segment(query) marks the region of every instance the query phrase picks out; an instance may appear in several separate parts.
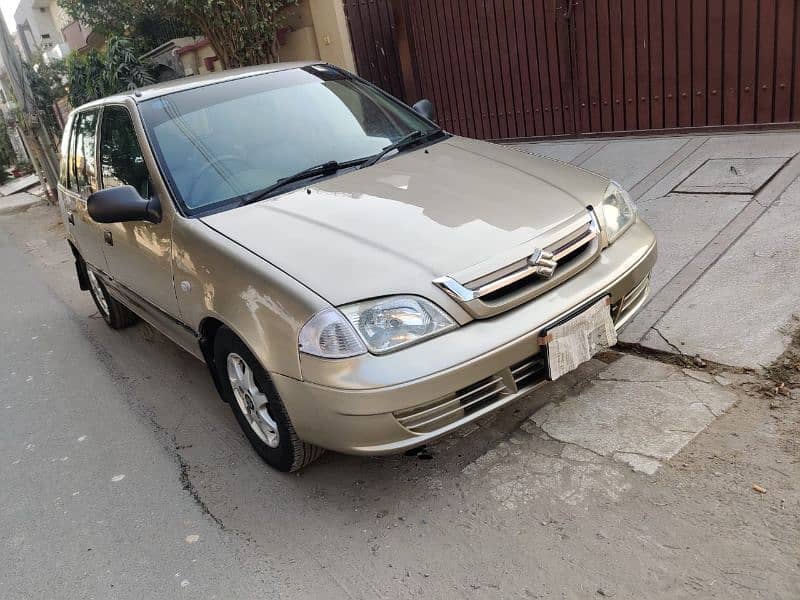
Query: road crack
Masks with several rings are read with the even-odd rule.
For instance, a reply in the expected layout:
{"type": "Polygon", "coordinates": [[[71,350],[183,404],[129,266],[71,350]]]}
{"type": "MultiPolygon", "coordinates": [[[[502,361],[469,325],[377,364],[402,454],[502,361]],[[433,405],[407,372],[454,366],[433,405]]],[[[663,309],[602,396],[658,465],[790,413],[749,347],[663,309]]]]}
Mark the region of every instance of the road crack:
{"type": "Polygon", "coordinates": [[[685,356],[684,352],[677,346],[668,339],[655,325],[652,329],[662,340],[676,352],[681,356],[685,356]]]}
{"type": "Polygon", "coordinates": [[[204,514],[210,517],[221,529],[225,530],[226,528],[221,519],[216,516],[209,508],[190,479],[189,474],[190,467],[178,452],[176,456],[180,466],[180,480],[182,488],[189,494],[204,514]]]}

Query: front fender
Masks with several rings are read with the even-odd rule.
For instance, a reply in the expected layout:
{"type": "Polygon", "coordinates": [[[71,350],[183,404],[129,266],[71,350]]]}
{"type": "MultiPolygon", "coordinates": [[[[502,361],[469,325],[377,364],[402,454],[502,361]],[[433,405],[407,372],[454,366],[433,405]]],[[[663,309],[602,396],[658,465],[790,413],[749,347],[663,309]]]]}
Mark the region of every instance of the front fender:
{"type": "Polygon", "coordinates": [[[330,304],[281,270],[196,219],[177,218],[173,226],[173,271],[181,319],[201,334],[204,320],[212,318],[228,326],[246,344],[268,372],[275,373],[301,380],[301,374],[297,342],[299,330],[312,315],[330,304]]]}

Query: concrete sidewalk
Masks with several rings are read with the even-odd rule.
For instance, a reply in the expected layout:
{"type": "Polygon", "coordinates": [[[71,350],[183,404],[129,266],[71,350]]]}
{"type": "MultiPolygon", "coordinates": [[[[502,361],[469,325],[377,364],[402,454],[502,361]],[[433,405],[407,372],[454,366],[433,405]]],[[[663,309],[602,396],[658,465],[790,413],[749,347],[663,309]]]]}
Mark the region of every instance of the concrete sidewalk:
{"type": "Polygon", "coordinates": [[[30,175],[24,176],[19,178],[13,179],[2,185],[0,185],[0,196],[7,196],[28,190],[33,187],[39,184],[39,178],[35,173],[30,175]]]}
{"type": "Polygon", "coordinates": [[[800,203],[800,131],[617,138],[523,144],[516,146],[523,151],[551,156],[616,179],[631,191],[643,216],[656,232],[659,242],[659,258],[653,274],[651,298],[643,312],[625,328],[620,339],[649,348],[690,355],[732,366],[756,368],[776,360],[788,342],[784,329],[800,309],[800,217],[797,208],[800,203]]]}

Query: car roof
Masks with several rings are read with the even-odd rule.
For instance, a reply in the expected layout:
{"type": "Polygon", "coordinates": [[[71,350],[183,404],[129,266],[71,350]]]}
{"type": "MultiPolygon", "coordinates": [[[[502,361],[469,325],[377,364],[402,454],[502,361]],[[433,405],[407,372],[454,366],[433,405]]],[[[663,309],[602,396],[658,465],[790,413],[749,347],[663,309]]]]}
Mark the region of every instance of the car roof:
{"type": "Polygon", "coordinates": [[[94,107],[112,103],[119,103],[131,98],[138,103],[168,94],[222,82],[258,75],[310,66],[324,63],[317,61],[298,61],[292,62],[277,63],[232,69],[203,75],[196,75],[167,81],[134,89],[126,92],[109,96],[84,104],[74,109],[73,113],[94,107]]]}

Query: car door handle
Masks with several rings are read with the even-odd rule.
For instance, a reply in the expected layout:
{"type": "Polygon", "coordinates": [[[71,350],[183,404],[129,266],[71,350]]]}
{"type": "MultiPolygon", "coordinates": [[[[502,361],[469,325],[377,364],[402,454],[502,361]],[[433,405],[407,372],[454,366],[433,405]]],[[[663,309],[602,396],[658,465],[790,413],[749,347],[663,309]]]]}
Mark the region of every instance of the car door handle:
{"type": "Polygon", "coordinates": [[[104,231],[103,237],[106,244],[110,246],[113,246],[113,237],[111,232],[109,231],[104,231]]]}
{"type": "Polygon", "coordinates": [[[74,225],[75,224],[73,212],[68,212],[67,217],[68,223],[72,225],[74,225]]]}

